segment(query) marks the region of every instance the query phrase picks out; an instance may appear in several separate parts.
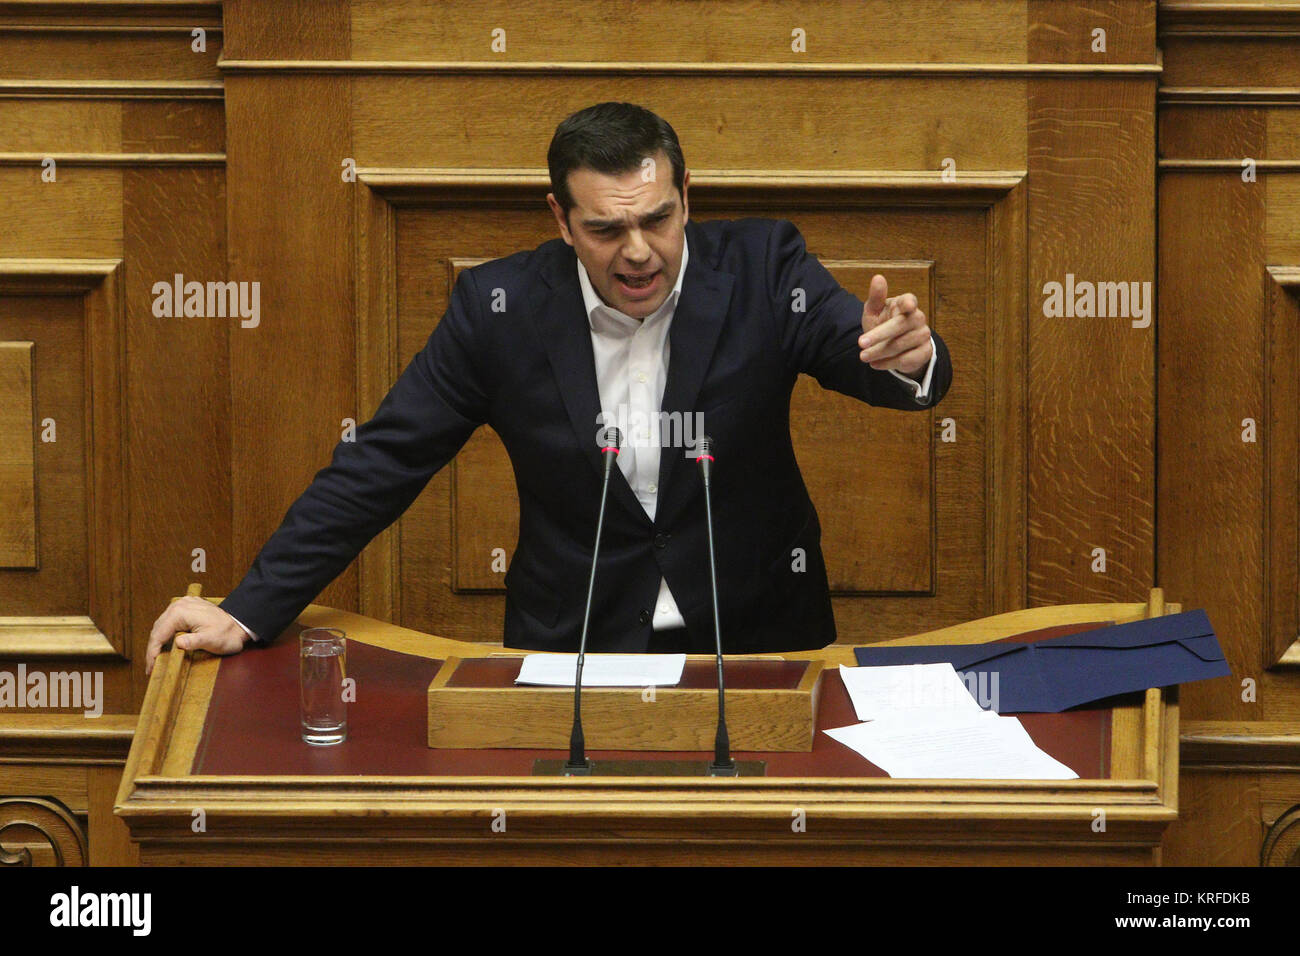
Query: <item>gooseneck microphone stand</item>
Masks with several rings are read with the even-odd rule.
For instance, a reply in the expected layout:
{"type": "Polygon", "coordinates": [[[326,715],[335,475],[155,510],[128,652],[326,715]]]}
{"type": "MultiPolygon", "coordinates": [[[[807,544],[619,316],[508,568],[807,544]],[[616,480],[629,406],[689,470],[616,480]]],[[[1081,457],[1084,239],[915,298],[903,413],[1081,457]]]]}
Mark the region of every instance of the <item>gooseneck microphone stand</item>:
{"type": "Polygon", "coordinates": [[[718,595],[711,501],[711,471],[714,459],[712,453],[712,443],[709,437],[701,435],[697,447],[699,453],[697,459],[702,477],[706,510],[706,522],[709,559],[710,580],[716,649],[718,696],[718,721],[715,742],[714,761],[708,765],[709,776],[738,776],[738,769],[730,755],[730,747],[725,715],[725,690],[722,643],[718,595]]]}
{"type": "Polygon", "coordinates": [[[605,439],[601,448],[604,464],[602,486],[595,541],[575,675],[574,720],[571,734],[570,755],[562,771],[567,776],[592,774],[593,764],[585,755],[585,741],[581,720],[581,700],[583,667],[593,599],[596,570],[606,505],[608,487],[613,467],[621,446],[621,432],[613,427],[605,429],[605,439]]]}

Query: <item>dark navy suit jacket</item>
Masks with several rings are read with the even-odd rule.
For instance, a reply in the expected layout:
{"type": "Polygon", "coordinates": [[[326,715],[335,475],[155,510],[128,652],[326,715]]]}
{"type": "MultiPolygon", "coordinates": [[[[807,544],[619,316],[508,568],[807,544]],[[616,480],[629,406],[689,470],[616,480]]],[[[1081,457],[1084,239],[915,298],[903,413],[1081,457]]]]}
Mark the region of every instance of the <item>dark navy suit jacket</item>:
{"type": "MultiPolygon", "coordinates": [[[[591,340],[572,247],[558,239],[461,272],[442,320],[352,442],[342,442],[261,550],[244,579],[221,605],[265,641],[277,637],[375,535],[396,520],[481,423],[490,423],[504,442],[516,474],[520,537],[506,577],[504,643],[510,647],[574,652],[579,639],[600,494],[599,399],[591,340]]],[[[908,384],[859,360],[863,302],[836,283],[788,220],[688,221],[689,263],[670,329],[670,357],[662,408],[667,415],[700,412],[716,454],[712,494],[723,641],[727,653],[820,648],[836,639],[817,514],[798,469],[789,431],[790,394],[799,372],[872,405],[917,412],[941,400],[953,379],[950,357],[940,336],[928,404],[919,404],[908,384]],[[793,549],[803,549],[807,564],[800,570],[793,549]]],[[[602,652],[640,652],[651,647],[651,619],[662,574],[682,612],[692,649],[707,653],[714,647],[704,503],[698,467],[679,447],[661,449],[656,518],[651,522],[619,468],[613,468],[587,648],[602,652]]]]}

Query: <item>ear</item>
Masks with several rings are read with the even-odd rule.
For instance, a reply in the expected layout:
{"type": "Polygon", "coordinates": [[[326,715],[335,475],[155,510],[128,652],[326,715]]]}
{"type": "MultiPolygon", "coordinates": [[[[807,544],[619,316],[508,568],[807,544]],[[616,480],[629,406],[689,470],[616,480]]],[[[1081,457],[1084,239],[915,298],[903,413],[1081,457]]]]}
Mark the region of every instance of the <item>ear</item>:
{"type": "Polygon", "coordinates": [[[683,213],[683,221],[689,220],[688,190],[690,175],[690,169],[684,171],[682,191],[683,213]]]}
{"type": "Polygon", "coordinates": [[[568,245],[573,246],[574,244],[573,239],[568,227],[567,218],[561,206],[553,193],[548,193],[546,197],[548,204],[551,209],[559,227],[561,236],[568,245]]]}

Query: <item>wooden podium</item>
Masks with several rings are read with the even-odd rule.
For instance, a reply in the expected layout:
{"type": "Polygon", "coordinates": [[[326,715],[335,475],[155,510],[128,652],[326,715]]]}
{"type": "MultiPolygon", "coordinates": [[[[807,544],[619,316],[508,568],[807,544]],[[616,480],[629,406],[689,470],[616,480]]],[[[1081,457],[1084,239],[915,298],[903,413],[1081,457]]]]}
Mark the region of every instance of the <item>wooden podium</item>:
{"type": "MultiPolygon", "coordinates": [[[[1176,688],[1156,689],[1064,714],[1027,714],[1021,718],[1034,741],[1081,774],[1071,781],[893,779],[819,730],[855,722],[837,674],[824,676],[818,729],[811,752],[735,755],[766,760],[764,777],[534,777],[529,769],[535,757],[564,757],[564,740],[552,751],[429,748],[425,691],[444,661],[500,655],[500,646],[447,640],[313,604],[297,624],[340,627],[348,634],[349,672],[358,681],[346,744],[311,748],[298,738],[296,626],[270,647],[223,659],[173,649],[158,658],[114,809],[139,845],[142,864],[617,864],[1159,864],[1162,833],[1177,816],[1178,720],[1176,688]]],[[[1148,603],[1071,605],[1010,612],[891,642],[904,644],[1036,639],[1179,611],[1154,588],[1148,603]]],[[[837,645],[784,658],[853,664],[852,647],[837,645]]],[[[699,759],[703,753],[640,754],[638,758],[699,759]]]]}

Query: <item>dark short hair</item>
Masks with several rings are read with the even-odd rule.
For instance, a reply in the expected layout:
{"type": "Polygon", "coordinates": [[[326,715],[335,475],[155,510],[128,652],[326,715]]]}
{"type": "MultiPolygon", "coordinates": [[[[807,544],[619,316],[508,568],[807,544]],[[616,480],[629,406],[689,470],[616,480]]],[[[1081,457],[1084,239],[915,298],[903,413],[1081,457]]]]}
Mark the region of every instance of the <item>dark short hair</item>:
{"type": "Polygon", "coordinates": [[[569,173],[578,168],[590,168],[601,173],[614,175],[640,168],[643,159],[662,150],[670,159],[673,170],[673,182],[680,196],[684,196],[684,159],[676,133],[668,122],[649,110],[631,103],[610,101],[593,105],[570,115],[558,125],[548,150],[548,164],[552,191],[567,217],[575,202],[566,182],[569,173]]]}

